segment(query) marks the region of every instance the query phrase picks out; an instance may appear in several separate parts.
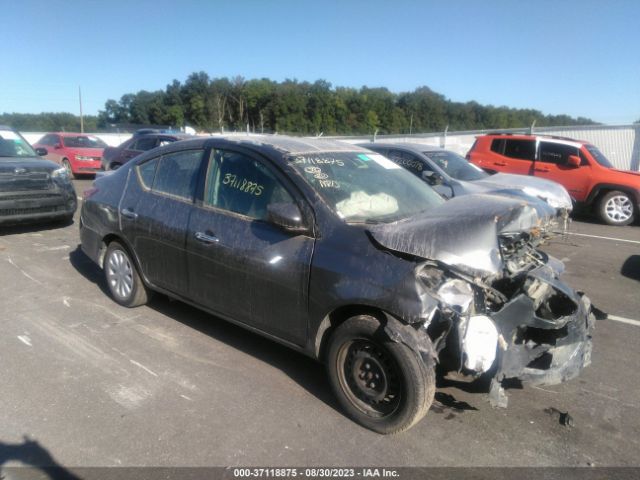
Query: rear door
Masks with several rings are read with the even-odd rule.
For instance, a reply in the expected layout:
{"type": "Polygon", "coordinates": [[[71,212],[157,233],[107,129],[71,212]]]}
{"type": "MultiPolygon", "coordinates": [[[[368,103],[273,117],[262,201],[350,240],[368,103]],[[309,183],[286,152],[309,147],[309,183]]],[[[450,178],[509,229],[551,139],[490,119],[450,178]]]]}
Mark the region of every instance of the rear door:
{"type": "Polygon", "coordinates": [[[537,160],[534,166],[534,176],[555,181],[563,185],[572,197],[579,201],[585,200],[589,192],[591,177],[591,167],[584,157],[579,167],[568,166],[568,156],[573,155],[580,156],[580,152],[578,148],[572,145],[548,141],[539,141],[537,160]]]}
{"type": "Polygon", "coordinates": [[[185,241],[189,217],[191,213],[204,150],[200,149],[191,149],[170,153],[152,158],[131,169],[127,187],[120,204],[120,220],[123,233],[133,247],[146,278],[155,285],[180,295],[186,295],[188,282],[185,241]]]}
{"type": "Polygon", "coordinates": [[[309,278],[314,239],[308,236],[287,232],[267,221],[267,206],[271,203],[302,203],[295,189],[267,160],[241,149],[213,149],[207,170],[205,191],[190,217],[187,238],[190,297],[210,309],[233,319],[300,345],[305,343],[307,331],[307,305],[309,278]]]}
{"type": "Polygon", "coordinates": [[[533,175],[533,164],[536,152],[536,142],[532,139],[497,138],[492,140],[490,148],[493,153],[489,159],[485,159],[481,165],[483,169],[501,172],[528,175],[533,175]]]}

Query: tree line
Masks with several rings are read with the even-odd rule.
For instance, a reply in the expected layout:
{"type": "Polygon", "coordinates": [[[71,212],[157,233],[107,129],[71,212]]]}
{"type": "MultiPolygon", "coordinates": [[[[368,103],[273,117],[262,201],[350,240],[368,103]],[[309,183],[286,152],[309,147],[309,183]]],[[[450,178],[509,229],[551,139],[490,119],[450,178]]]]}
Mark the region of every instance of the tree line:
{"type": "MultiPolygon", "coordinates": [[[[545,115],[538,110],[488,106],[473,102],[454,102],[424,86],[410,92],[394,93],[385,88],[362,88],[334,87],[326,80],[318,80],[313,83],[288,79],[280,82],[264,78],[247,80],[240,76],[212,78],[205,72],[191,73],[184,82],[175,80],[163,90],[124,94],[119,100],[109,99],[96,117],[85,117],[85,131],[105,131],[137,125],[154,125],[179,128],[187,125],[206,132],[246,131],[269,133],[320,135],[404,134],[442,131],[448,127],[450,131],[529,127],[535,120],[536,126],[581,125],[596,123],[587,118],[564,115],[545,115]]],[[[44,113],[39,115],[17,114],[0,114],[0,123],[7,123],[21,130],[42,130],[79,129],[79,118],[71,114],[61,113],[44,113]]]]}

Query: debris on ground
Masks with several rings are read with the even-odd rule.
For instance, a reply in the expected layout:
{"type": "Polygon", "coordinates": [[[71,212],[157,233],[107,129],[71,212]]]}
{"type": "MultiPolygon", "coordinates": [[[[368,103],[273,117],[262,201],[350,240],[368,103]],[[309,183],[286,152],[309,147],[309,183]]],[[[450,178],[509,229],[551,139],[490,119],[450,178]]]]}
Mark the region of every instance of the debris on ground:
{"type": "Polygon", "coordinates": [[[560,425],[568,427],[574,427],[575,425],[573,417],[568,412],[564,412],[552,407],[547,408],[543,411],[548,414],[557,418],[560,425]]]}

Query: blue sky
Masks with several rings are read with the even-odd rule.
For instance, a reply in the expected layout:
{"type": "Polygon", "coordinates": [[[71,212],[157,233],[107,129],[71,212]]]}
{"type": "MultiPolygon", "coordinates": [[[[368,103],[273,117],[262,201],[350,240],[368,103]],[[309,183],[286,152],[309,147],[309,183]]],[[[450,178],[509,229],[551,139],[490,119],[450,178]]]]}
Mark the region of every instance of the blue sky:
{"type": "Polygon", "coordinates": [[[266,77],[279,81],[288,78],[312,81],[323,78],[336,86],[384,86],[397,93],[425,85],[455,101],[473,100],[486,104],[533,108],[547,113],[589,117],[603,123],[627,123],[640,119],[640,0],[471,1],[392,1],[306,0],[167,1],[161,0],[3,1],[0,10],[4,48],[0,68],[0,112],[78,111],[77,85],[82,85],[84,113],[95,114],[109,98],[118,99],[125,93],[162,89],[175,78],[183,82],[190,72],[203,70],[213,77],[242,75],[246,78],[266,77]]]}

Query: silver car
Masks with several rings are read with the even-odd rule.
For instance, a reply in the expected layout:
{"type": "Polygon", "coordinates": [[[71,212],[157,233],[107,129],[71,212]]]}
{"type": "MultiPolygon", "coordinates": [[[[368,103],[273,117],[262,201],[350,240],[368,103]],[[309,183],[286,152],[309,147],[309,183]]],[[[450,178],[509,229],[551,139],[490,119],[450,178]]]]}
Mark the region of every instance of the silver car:
{"type": "Polygon", "coordinates": [[[446,199],[468,194],[487,193],[496,193],[511,196],[525,196],[529,200],[533,197],[544,201],[556,210],[559,216],[566,216],[572,209],[572,201],[566,189],[561,185],[553,181],[521,175],[500,173],[490,175],[469,162],[463,157],[453,152],[429,145],[408,143],[365,143],[361,146],[382,154],[404,168],[422,179],[446,199]]]}

